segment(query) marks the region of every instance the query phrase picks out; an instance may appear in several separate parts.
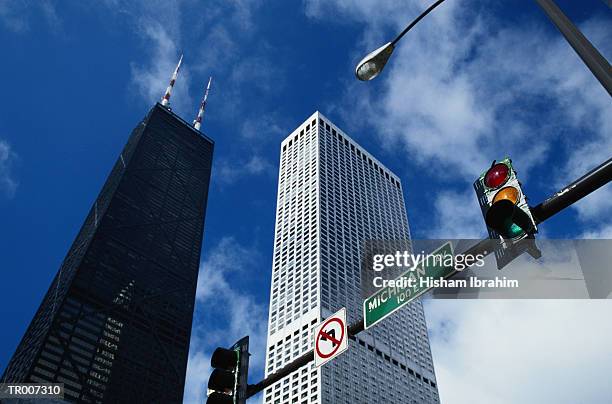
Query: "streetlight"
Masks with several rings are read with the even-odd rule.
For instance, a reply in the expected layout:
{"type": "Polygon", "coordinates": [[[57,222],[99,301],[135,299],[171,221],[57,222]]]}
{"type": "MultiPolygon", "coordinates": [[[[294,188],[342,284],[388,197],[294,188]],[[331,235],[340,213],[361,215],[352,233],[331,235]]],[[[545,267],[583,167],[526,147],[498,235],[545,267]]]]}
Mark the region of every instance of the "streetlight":
{"type": "Polygon", "coordinates": [[[389,42],[364,57],[357,65],[355,72],[357,78],[362,81],[368,81],[378,76],[382,71],[393,51],[396,43],[415,25],[431,11],[445,0],[438,0],[428,8],[414,20],[391,42],[389,42]]]}
{"type": "MultiPolygon", "coordinates": [[[[608,92],[612,97],[612,70],[609,63],[557,6],[553,0],[535,0],[562,33],[567,41],[578,54],[585,64],[608,92]]],[[[396,43],[415,25],[431,11],[445,0],[437,0],[411,23],[391,42],[387,43],[369,54],[358,63],[355,70],[356,77],[362,81],[368,81],[373,79],[379,75],[382,71],[393,51],[396,43]]]]}

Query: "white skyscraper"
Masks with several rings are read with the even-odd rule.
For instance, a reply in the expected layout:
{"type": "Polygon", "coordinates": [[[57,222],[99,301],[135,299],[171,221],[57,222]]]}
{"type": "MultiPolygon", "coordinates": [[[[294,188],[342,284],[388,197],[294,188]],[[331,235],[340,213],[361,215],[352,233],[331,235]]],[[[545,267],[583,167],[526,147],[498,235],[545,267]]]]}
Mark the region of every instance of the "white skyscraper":
{"type": "MultiPolygon", "coordinates": [[[[317,111],[282,142],[281,151],[267,346],[266,375],[271,374],[312,348],[312,327],[342,307],[347,307],[349,325],[361,318],[360,260],[364,241],[370,239],[406,240],[410,237],[400,179],[317,111]]],[[[312,362],[264,390],[264,404],[297,403],[353,404],[358,403],[435,403],[439,401],[422,304],[417,301],[400,310],[369,330],[360,333],[349,341],[349,350],[317,370],[312,362]]]]}

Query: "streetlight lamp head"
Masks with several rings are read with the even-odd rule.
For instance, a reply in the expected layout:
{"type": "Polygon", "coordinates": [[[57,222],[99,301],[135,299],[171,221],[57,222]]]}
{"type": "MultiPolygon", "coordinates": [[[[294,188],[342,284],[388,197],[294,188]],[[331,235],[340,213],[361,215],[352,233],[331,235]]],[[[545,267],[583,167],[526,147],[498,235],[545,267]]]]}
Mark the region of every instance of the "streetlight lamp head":
{"type": "Polygon", "coordinates": [[[362,81],[367,81],[371,80],[380,74],[394,49],[394,46],[390,41],[384,45],[369,54],[359,62],[355,70],[356,77],[362,81]]]}

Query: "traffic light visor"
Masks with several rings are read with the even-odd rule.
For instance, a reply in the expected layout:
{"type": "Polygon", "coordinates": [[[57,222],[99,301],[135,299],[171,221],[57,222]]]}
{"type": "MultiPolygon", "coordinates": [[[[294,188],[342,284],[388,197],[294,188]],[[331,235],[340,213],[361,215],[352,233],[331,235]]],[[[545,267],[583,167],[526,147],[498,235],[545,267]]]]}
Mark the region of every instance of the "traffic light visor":
{"type": "Polygon", "coordinates": [[[238,363],[238,353],[234,350],[227,349],[223,348],[217,348],[213,353],[211,360],[211,367],[216,368],[223,369],[233,371],[238,363]]]}

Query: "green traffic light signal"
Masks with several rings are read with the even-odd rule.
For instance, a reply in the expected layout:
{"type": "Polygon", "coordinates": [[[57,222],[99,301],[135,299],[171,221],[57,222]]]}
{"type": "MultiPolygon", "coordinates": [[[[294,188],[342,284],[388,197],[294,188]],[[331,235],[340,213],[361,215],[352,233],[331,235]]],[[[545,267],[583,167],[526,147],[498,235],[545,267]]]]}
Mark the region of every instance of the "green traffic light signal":
{"type": "Polygon", "coordinates": [[[525,234],[525,231],[520,227],[514,223],[508,220],[509,226],[510,227],[506,229],[506,234],[508,237],[515,238],[525,234]]]}
{"type": "Polygon", "coordinates": [[[531,219],[517,204],[518,200],[514,201],[510,199],[505,199],[495,200],[485,214],[485,221],[488,227],[492,229],[506,239],[513,239],[522,237],[533,232],[534,226],[531,219]]]}

